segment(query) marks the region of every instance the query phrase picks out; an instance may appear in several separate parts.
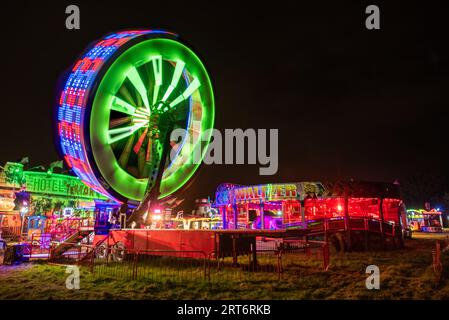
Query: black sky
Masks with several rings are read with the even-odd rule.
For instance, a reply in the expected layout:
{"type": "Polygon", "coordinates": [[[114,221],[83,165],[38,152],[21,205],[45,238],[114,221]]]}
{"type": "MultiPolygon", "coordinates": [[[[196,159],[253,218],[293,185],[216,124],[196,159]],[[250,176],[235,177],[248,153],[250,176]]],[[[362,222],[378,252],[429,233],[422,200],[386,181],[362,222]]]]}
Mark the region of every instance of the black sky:
{"type": "Polygon", "coordinates": [[[89,43],[112,31],[131,28],[159,28],[176,32],[198,52],[209,70],[216,92],[216,128],[278,128],[280,133],[279,170],[277,176],[258,176],[258,166],[215,165],[203,166],[187,195],[193,197],[212,195],[217,185],[223,182],[251,183],[306,180],[361,179],[391,181],[396,178],[403,179],[421,170],[448,178],[449,166],[448,99],[449,77],[447,11],[442,2],[411,2],[388,4],[382,2],[338,1],[303,3],[276,1],[265,4],[260,1],[251,3],[225,2],[166,1],[160,4],[154,1],[110,1],[70,2],[12,1],[3,5],[2,60],[2,108],[0,125],[1,163],[28,155],[32,165],[47,165],[58,158],[53,135],[55,91],[58,80],[89,43]],[[65,30],[65,7],[69,4],[79,4],[81,11],[81,30],[65,30]],[[381,30],[370,31],[365,28],[365,9],[368,4],[378,4],[381,11],[381,30]]]}

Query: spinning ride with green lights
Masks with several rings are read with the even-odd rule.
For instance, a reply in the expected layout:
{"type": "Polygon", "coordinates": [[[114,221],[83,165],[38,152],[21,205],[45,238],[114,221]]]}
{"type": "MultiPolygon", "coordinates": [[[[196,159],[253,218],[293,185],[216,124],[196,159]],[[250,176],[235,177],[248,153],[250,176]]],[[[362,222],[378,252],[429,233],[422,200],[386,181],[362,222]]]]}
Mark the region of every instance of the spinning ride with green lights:
{"type": "Polygon", "coordinates": [[[166,199],[186,185],[201,163],[193,156],[199,154],[202,159],[209,143],[214,120],[214,100],[211,82],[204,66],[196,54],[179,40],[177,35],[159,30],[120,31],[107,36],[87,49],[85,54],[76,62],[68,77],[60,97],[58,109],[58,127],[61,150],[67,164],[91,188],[113,200],[124,203],[129,201],[140,202],[149,197],[153,199],[166,199]],[[184,129],[184,136],[170,141],[172,129],[184,129]]]}

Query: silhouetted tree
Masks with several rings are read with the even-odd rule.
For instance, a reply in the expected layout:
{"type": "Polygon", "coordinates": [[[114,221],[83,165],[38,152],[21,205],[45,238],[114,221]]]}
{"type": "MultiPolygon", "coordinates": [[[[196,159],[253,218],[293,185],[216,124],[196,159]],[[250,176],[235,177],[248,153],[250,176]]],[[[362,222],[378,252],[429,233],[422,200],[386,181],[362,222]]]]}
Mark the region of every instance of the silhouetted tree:
{"type": "MultiPolygon", "coordinates": [[[[430,202],[432,205],[442,203],[447,195],[449,195],[447,183],[447,178],[442,175],[420,172],[416,172],[416,173],[407,177],[401,181],[400,186],[402,194],[402,197],[408,207],[423,207],[425,202],[430,202]]],[[[449,198],[445,199],[449,201],[449,198]]]]}

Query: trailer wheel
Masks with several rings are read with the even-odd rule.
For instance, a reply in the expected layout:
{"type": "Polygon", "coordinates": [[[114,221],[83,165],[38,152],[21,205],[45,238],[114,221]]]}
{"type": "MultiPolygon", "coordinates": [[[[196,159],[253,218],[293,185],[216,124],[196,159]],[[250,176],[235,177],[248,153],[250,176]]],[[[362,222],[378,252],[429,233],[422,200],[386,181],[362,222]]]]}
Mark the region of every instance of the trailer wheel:
{"type": "Polygon", "coordinates": [[[107,249],[106,245],[103,244],[99,246],[95,249],[95,254],[96,258],[101,259],[106,259],[107,257],[107,249]]]}
{"type": "Polygon", "coordinates": [[[117,242],[117,243],[113,245],[111,252],[112,257],[114,261],[121,262],[125,259],[126,251],[125,245],[121,242],[117,242]]]}

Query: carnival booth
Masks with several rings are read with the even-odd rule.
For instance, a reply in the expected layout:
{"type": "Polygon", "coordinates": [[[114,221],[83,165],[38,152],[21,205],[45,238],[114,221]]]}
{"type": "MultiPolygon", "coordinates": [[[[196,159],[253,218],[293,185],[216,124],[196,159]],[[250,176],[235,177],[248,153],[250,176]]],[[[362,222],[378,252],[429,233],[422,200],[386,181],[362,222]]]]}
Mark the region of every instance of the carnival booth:
{"type": "Polygon", "coordinates": [[[222,217],[223,229],[269,229],[312,228],[315,222],[325,219],[332,221],[340,221],[347,224],[350,218],[354,221],[362,219],[381,221],[401,226],[401,215],[405,209],[399,197],[399,192],[396,185],[376,182],[358,182],[350,181],[333,183],[312,182],[282,183],[247,186],[232,184],[222,184],[217,189],[215,206],[219,211],[222,217]]]}
{"type": "Polygon", "coordinates": [[[0,239],[3,239],[7,241],[18,241],[20,236],[21,226],[21,217],[19,212],[15,211],[8,212],[4,212],[0,213],[0,239]]]}
{"type": "Polygon", "coordinates": [[[78,177],[50,172],[30,171],[23,170],[23,164],[8,162],[0,173],[0,225],[4,238],[13,241],[25,241],[34,244],[44,244],[49,245],[50,241],[62,242],[80,229],[93,230],[95,215],[100,210],[108,206],[112,208],[118,206],[84,184],[78,177]]]}
{"type": "Polygon", "coordinates": [[[442,212],[435,209],[429,209],[428,210],[422,209],[411,209],[407,210],[407,224],[412,231],[417,231],[433,233],[437,232],[443,232],[443,227],[442,212]]]}

